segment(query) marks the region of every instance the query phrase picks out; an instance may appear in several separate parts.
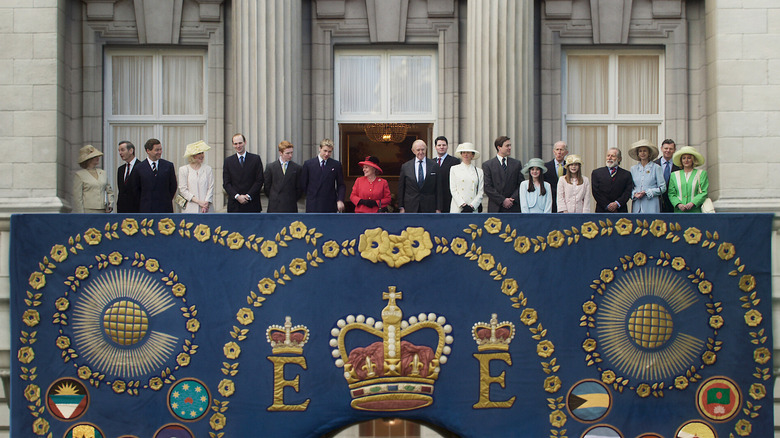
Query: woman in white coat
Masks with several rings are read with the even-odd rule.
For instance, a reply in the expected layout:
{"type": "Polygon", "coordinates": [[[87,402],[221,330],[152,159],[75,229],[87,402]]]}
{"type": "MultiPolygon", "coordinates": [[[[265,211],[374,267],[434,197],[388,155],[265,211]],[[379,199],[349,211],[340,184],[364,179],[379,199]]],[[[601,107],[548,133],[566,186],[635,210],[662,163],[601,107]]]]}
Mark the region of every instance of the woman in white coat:
{"type": "Polygon", "coordinates": [[[113,191],[111,186],[107,180],[107,173],[102,169],[98,169],[97,166],[103,153],[99,151],[91,145],[86,145],[80,149],[79,160],[79,164],[83,169],[78,171],[74,175],[72,194],[73,198],[72,213],[108,213],[112,211],[114,199],[113,191]]]}
{"type": "Polygon", "coordinates": [[[568,154],[565,159],[564,166],[566,169],[565,177],[559,178],[557,189],[557,208],[559,213],[591,213],[591,193],[590,182],[588,178],[582,175],[582,162],[581,157],[575,154],[568,154]]]}
{"type": "Polygon", "coordinates": [[[521,182],[519,186],[519,195],[522,213],[552,213],[552,200],[553,194],[549,183],[544,181],[543,175],[546,170],[545,162],[538,158],[531,158],[522,170],[522,174],[527,175],[527,180],[521,182]]]}
{"type": "Polygon", "coordinates": [[[660,203],[657,198],[667,191],[667,187],[661,166],[653,161],[658,155],[658,148],[648,140],[642,139],[632,144],[628,152],[630,157],[640,162],[629,168],[633,179],[634,187],[632,191],[632,213],[660,213],[660,203]]]}
{"type": "Polygon", "coordinates": [[[450,213],[468,213],[477,211],[481,211],[481,205],[484,194],[484,174],[482,169],[475,165],[474,160],[478,159],[480,154],[474,147],[472,143],[462,143],[457,148],[454,155],[461,159],[461,163],[450,168],[450,189],[452,196],[450,208],[450,213]]]}
{"type": "Polygon", "coordinates": [[[188,159],[188,164],[179,168],[178,179],[179,194],[187,201],[182,209],[182,213],[207,213],[211,211],[213,206],[214,178],[212,168],[206,164],[203,164],[205,153],[210,147],[203,140],[187,145],[184,157],[188,159]]]}

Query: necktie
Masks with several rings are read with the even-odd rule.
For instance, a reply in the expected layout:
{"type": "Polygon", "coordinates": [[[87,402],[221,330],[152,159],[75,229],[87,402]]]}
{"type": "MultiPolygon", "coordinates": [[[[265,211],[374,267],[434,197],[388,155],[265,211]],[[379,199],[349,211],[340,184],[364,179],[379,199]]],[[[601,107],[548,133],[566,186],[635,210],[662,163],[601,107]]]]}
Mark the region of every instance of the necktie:
{"type": "Polygon", "coordinates": [[[130,164],[126,164],[126,169],[124,177],[124,182],[126,182],[129,175],[130,168],[130,164]]]}
{"type": "Polygon", "coordinates": [[[154,174],[157,175],[157,167],[156,162],[152,162],[152,169],[154,174]]]}
{"type": "Polygon", "coordinates": [[[502,166],[503,170],[506,170],[507,168],[506,157],[503,157],[502,160],[502,166]]]}
{"type": "Polygon", "coordinates": [[[325,160],[321,160],[321,170],[324,170],[325,169],[325,165],[326,161],[325,160]]]}
{"type": "Polygon", "coordinates": [[[442,162],[442,158],[440,156],[438,159],[438,166],[441,166],[442,162]]]}
{"type": "Polygon", "coordinates": [[[244,156],[239,156],[240,165],[243,166],[244,162],[244,156]]]}
{"type": "Polygon", "coordinates": [[[611,177],[614,178],[616,173],[616,168],[614,167],[610,167],[609,169],[611,177]]]}
{"type": "Polygon", "coordinates": [[[424,174],[422,160],[418,160],[418,186],[422,187],[424,180],[424,174]]]}
{"type": "Polygon", "coordinates": [[[556,166],[558,167],[557,172],[558,177],[564,176],[563,175],[563,165],[559,163],[556,162],[556,166]]]}
{"type": "Polygon", "coordinates": [[[667,184],[668,185],[670,177],[671,169],[670,162],[668,161],[666,161],[664,169],[664,175],[665,181],[667,184]]]}
{"type": "Polygon", "coordinates": [[[286,170],[287,168],[288,162],[284,162],[283,165],[283,174],[286,174],[286,170]]]}

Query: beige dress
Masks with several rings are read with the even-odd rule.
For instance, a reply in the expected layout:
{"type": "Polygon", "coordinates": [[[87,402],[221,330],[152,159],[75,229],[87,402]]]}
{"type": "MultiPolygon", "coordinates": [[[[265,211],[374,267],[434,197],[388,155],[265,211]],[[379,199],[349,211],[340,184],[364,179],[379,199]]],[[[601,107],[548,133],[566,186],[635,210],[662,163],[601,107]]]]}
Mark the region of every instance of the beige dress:
{"type": "Polygon", "coordinates": [[[95,169],[97,172],[97,180],[87,169],[83,169],[76,172],[74,176],[72,194],[73,198],[72,213],[106,213],[106,205],[112,206],[114,201],[113,189],[107,181],[107,173],[101,169],[95,169]]]}
{"type": "Polygon", "coordinates": [[[181,213],[200,213],[200,206],[191,200],[194,198],[200,200],[204,200],[209,202],[209,208],[207,212],[212,212],[213,206],[214,178],[212,168],[204,163],[197,171],[188,165],[183,166],[179,168],[178,179],[178,185],[179,193],[188,201],[181,213]]]}

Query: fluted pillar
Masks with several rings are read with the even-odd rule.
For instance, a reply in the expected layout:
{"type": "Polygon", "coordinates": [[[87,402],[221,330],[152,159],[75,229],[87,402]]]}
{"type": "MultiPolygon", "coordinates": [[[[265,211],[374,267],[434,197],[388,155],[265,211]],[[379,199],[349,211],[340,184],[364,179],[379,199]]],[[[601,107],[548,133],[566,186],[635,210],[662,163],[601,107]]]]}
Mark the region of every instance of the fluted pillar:
{"type": "Polygon", "coordinates": [[[231,53],[234,68],[233,87],[234,129],[247,137],[248,150],[259,154],[267,162],[278,157],[276,146],[281,140],[287,140],[298,146],[302,146],[302,97],[301,84],[302,44],[301,39],[302,12],[301,1],[277,0],[234,0],[232,4],[231,53]]]}
{"type": "Polygon", "coordinates": [[[494,156],[493,140],[500,135],[507,135],[512,138],[514,147],[512,153],[515,157],[527,159],[533,154],[534,129],[533,124],[533,24],[533,1],[499,0],[469,0],[467,11],[467,45],[466,68],[467,94],[465,138],[472,140],[481,153],[484,161],[494,156]]]}

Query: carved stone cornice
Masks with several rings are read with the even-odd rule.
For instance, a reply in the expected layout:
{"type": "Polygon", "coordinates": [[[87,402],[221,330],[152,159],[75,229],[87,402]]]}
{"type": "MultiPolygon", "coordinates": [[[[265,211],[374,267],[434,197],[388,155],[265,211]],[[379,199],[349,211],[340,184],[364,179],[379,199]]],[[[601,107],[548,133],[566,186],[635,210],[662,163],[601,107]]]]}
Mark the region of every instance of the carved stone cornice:
{"type": "Polygon", "coordinates": [[[133,0],[136,18],[136,24],[138,31],[138,40],[140,44],[178,44],[181,24],[182,12],[182,4],[183,0],[170,0],[162,2],[158,0],[133,0]]]}
{"type": "Polygon", "coordinates": [[[627,44],[628,40],[631,14],[633,0],[590,0],[594,44],[627,44]]]}
{"type": "Polygon", "coordinates": [[[573,0],[546,0],[544,4],[544,13],[547,19],[571,19],[573,8],[573,0]]]}
{"type": "Polygon", "coordinates": [[[114,19],[114,4],[120,0],[82,0],[86,7],[86,16],[87,20],[107,20],[109,21],[114,19]]]}
{"type": "Polygon", "coordinates": [[[652,8],[653,18],[682,18],[683,10],[682,0],[652,0],[652,8]]]}
{"type": "Polygon", "coordinates": [[[408,7],[409,0],[365,0],[366,4],[368,18],[369,36],[371,43],[401,43],[405,42],[408,7]]]}
{"type": "Polygon", "coordinates": [[[199,13],[200,21],[208,22],[220,21],[221,15],[221,7],[224,0],[195,0],[199,5],[199,13]]]}
{"type": "Polygon", "coordinates": [[[346,9],[345,0],[315,0],[315,10],[317,18],[323,19],[328,18],[334,19],[339,18],[344,18],[346,9]]]}

